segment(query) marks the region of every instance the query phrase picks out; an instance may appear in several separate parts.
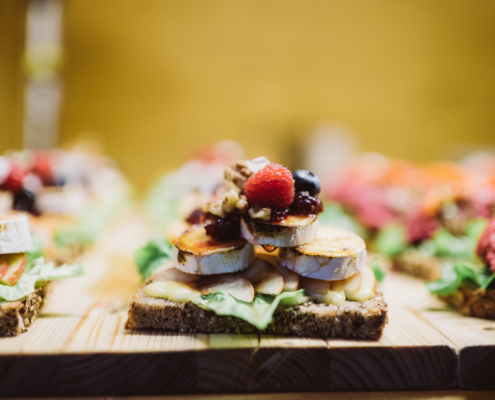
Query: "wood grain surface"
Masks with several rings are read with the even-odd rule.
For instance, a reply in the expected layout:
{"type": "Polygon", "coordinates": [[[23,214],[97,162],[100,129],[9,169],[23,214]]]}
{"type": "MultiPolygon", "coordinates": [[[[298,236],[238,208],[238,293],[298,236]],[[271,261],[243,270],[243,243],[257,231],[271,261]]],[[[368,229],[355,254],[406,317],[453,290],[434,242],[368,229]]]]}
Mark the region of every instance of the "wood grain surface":
{"type": "Polygon", "coordinates": [[[330,340],[271,336],[265,335],[185,334],[148,330],[127,332],[124,328],[129,298],[140,283],[132,259],[133,250],[145,242],[151,230],[137,212],[117,223],[83,260],[88,276],[55,283],[43,312],[28,333],[16,337],[0,338],[0,396],[148,396],[172,394],[247,393],[410,390],[438,390],[458,387],[470,389],[495,389],[495,322],[461,317],[430,296],[420,281],[393,273],[389,274],[384,285],[385,297],[389,305],[389,322],[380,341],[330,340]]]}

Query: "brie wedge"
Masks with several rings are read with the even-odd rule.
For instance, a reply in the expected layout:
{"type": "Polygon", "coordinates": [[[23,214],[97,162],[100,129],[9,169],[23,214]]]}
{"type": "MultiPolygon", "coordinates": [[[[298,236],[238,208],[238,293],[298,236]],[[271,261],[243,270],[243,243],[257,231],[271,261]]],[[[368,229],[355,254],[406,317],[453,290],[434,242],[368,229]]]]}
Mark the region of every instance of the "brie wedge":
{"type": "Polygon", "coordinates": [[[361,270],[365,264],[366,258],[366,247],[363,239],[354,233],[342,229],[334,228],[320,228],[315,240],[308,244],[291,248],[286,248],[280,249],[279,257],[282,265],[303,276],[323,280],[340,280],[345,279],[355,274],[361,270]]]}
{"type": "Polygon", "coordinates": [[[297,216],[289,215],[282,222],[271,223],[251,218],[241,217],[241,236],[250,243],[254,244],[278,247],[292,247],[310,243],[316,236],[318,228],[318,221],[316,216],[297,216]]]}
{"type": "Polygon", "coordinates": [[[188,274],[206,275],[227,273],[231,273],[243,270],[254,260],[254,250],[253,246],[240,239],[236,239],[226,242],[216,242],[211,237],[207,236],[204,227],[198,226],[192,228],[180,236],[177,240],[174,249],[174,267],[188,274]]]}
{"type": "Polygon", "coordinates": [[[29,227],[28,217],[24,215],[11,214],[9,215],[4,215],[0,216],[0,254],[4,254],[21,253],[32,250],[33,245],[29,227]]]}

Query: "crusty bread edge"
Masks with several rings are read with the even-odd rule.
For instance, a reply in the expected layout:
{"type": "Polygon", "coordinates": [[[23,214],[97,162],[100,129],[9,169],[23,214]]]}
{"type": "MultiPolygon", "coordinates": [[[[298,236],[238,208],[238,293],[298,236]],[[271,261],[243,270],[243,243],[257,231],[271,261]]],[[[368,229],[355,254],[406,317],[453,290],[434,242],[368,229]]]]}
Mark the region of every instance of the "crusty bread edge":
{"type": "Polygon", "coordinates": [[[15,336],[27,331],[37,317],[43,304],[47,291],[48,284],[45,284],[23,299],[18,301],[8,302],[0,304],[0,336],[15,336]]]}
{"type": "Polygon", "coordinates": [[[186,333],[233,333],[244,334],[253,333],[310,337],[332,338],[336,337],[378,340],[381,336],[388,320],[387,311],[387,305],[381,293],[373,299],[363,302],[346,301],[340,306],[321,304],[310,302],[296,306],[281,306],[277,308],[272,321],[264,331],[260,331],[248,322],[236,317],[218,315],[211,311],[207,311],[192,303],[175,303],[169,300],[146,297],[143,287],[133,295],[128,312],[127,329],[142,329],[151,328],[186,333]]]}
{"type": "Polygon", "coordinates": [[[476,289],[471,289],[465,286],[460,286],[456,293],[448,296],[438,296],[443,300],[460,313],[465,316],[481,318],[486,319],[495,320],[495,290],[485,290],[480,288],[476,289]]]}

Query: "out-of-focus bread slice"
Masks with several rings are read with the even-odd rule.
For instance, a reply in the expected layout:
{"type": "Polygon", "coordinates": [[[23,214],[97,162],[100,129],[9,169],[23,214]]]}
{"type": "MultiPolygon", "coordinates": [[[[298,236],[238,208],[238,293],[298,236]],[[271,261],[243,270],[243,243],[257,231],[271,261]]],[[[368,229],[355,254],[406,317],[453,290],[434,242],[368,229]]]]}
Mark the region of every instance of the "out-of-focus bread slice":
{"type": "Polygon", "coordinates": [[[481,318],[486,319],[495,320],[495,290],[471,289],[464,286],[461,286],[457,292],[449,296],[440,296],[440,298],[448,303],[452,307],[465,316],[481,318]]]}
{"type": "Polygon", "coordinates": [[[34,322],[38,315],[47,292],[47,285],[45,284],[34,292],[28,295],[25,299],[12,302],[8,302],[0,304],[0,336],[15,336],[27,331],[28,327],[34,322]]]}
{"type": "Polygon", "coordinates": [[[434,257],[424,255],[417,251],[411,251],[397,257],[394,261],[394,268],[400,271],[427,281],[433,281],[439,279],[442,274],[442,265],[440,260],[434,257]]]}

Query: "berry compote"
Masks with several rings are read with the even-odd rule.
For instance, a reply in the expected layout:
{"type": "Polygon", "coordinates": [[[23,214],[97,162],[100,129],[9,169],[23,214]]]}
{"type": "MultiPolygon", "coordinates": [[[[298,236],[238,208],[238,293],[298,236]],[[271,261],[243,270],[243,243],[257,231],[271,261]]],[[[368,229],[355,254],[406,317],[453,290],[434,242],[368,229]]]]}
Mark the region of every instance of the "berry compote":
{"type": "Polygon", "coordinates": [[[308,192],[302,191],[304,192],[297,192],[291,205],[289,209],[289,214],[294,215],[301,215],[305,216],[312,215],[317,215],[323,211],[323,204],[321,200],[317,197],[311,196],[308,192]]]}
{"type": "Polygon", "coordinates": [[[206,234],[212,238],[217,241],[222,241],[231,240],[235,239],[240,238],[240,213],[237,209],[232,212],[228,214],[224,217],[215,217],[216,219],[212,222],[205,226],[206,234]]]}

